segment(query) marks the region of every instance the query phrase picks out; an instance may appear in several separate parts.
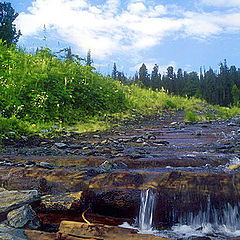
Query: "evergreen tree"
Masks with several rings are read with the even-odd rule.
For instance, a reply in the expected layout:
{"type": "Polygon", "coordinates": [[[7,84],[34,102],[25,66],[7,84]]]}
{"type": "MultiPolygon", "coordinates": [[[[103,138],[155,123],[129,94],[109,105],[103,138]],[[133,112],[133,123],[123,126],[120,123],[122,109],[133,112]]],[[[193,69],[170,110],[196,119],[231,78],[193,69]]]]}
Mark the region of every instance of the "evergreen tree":
{"type": "Polygon", "coordinates": [[[87,66],[91,66],[93,62],[93,61],[91,57],[91,51],[90,48],[87,54],[87,58],[86,63],[87,66]]]}
{"type": "Polygon", "coordinates": [[[176,94],[178,94],[182,96],[186,94],[184,91],[184,84],[185,86],[184,82],[183,73],[181,68],[179,68],[177,72],[176,83],[176,94]]]}
{"type": "Polygon", "coordinates": [[[151,76],[151,85],[152,89],[156,90],[157,89],[161,89],[161,75],[162,74],[158,73],[158,66],[156,63],[153,68],[153,70],[151,76]]]}
{"type": "Polygon", "coordinates": [[[240,91],[235,83],[232,88],[232,91],[231,91],[233,98],[233,105],[235,106],[239,106],[240,92],[240,91]]]}
{"type": "Polygon", "coordinates": [[[12,8],[11,3],[5,2],[1,3],[0,4],[0,39],[7,42],[6,43],[7,45],[14,44],[16,44],[19,39],[20,35],[21,37],[21,32],[16,30],[16,26],[13,23],[17,17],[18,15],[19,14],[14,12],[16,11],[12,8]]]}
{"type": "Polygon", "coordinates": [[[176,76],[174,72],[174,68],[171,66],[170,65],[167,69],[166,82],[167,86],[166,84],[166,89],[171,93],[173,93],[175,89],[175,86],[176,76]]]}
{"type": "Polygon", "coordinates": [[[116,80],[117,78],[117,72],[118,74],[117,70],[116,63],[114,63],[113,68],[112,74],[112,78],[116,80]]]}
{"type": "Polygon", "coordinates": [[[143,63],[139,70],[139,79],[145,87],[150,87],[150,80],[149,76],[148,71],[145,64],[143,63]]]}

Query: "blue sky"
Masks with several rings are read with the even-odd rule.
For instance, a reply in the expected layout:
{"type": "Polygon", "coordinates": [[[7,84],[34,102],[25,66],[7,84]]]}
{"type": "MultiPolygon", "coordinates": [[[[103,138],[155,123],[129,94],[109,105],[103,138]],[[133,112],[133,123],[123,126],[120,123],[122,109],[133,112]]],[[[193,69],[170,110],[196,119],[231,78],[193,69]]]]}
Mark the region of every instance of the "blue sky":
{"type": "Polygon", "coordinates": [[[20,14],[15,23],[23,34],[18,44],[30,50],[45,44],[55,50],[70,46],[75,54],[85,57],[90,48],[96,69],[106,74],[111,73],[114,61],[116,62],[118,70],[133,76],[143,62],[147,65],[150,73],[155,63],[159,65],[161,73],[165,71],[167,66],[172,65],[175,69],[180,68],[189,71],[199,71],[200,66],[211,67],[217,69],[220,62],[227,58],[228,65],[235,65],[239,68],[240,48],[240,0],[137,0],[20,0],[10,0],[14,9],[20,14]],[[45,34],[47,38],[46,44],[43,40],[45,34]],[[42,30],[46,25],[46,33],[42,30]]]}

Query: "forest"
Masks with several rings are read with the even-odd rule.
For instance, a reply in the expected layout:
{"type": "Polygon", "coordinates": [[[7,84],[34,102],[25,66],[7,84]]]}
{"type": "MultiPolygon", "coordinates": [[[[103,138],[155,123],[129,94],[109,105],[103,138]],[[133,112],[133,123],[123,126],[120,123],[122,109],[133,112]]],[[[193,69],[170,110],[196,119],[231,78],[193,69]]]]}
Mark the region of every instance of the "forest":
{"type": "Polygon", "coordinates": [[[200,66],[200,73],[194,72],[187,72],[179,68],[176,72],[172,66],[168,66],[166,73],[162,75],[159,72],[159,68],[156,63],[151,73],[149,73],[147,68],[144,62],[134,78],[127,79],[124,74],[117,71],[116,64],[114,64],[113,68],[112,77],[119,80],[125,84],[130,83],[134,83],[138,84],[142,87],[146,88],[150,88],[154,90],[159,89],[164,89],[173,94],[183,96],[192,97],[194,96],[205,100],[211,104],[223,106],[231,106],[229,105],[239,106],[240,88],[240,69],[234,66],[228,67],[226,59],[218,65],[220,65],[219,71],[215,71],[211,68],[207,71],[200,66]]]}

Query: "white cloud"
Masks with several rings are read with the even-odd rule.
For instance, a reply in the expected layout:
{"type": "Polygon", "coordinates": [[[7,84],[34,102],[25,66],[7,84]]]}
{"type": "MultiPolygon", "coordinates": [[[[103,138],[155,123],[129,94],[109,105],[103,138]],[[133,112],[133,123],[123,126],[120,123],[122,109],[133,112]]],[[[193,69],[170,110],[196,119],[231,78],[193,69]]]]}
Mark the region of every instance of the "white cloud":
{"type": "Polygon", "coordinates": [[[202,0],[201,2],[204,4],[212,6],[221,7],[240,7],[240,1],[238,0],[202,0]]]}
{"type": "MultiPolygon", "coordinates": [[[[32,4],[27,13],[21,13],[17,20],[18,28],[22,30],[23,37],[42,34],[44,25],[49,29],[54,29],[63,40],[75,45],[82,52],[86,52],[89,48],[96,58],[100,59],[113,54],[121,54],[124,52],[128,55],[132,55],[148,48],[155,46],[161,42],[164,37],[172,35],[182,37],[190,37],[206,39],[211,36],[223,33],[240,31],[240,12],[236,11],[206,12],[194,10],[190,11],[185,11],[180,7],[176,5],[155,5],[143,0],[132,0],[128,2],[126,7],[122,9],[121,0],[108,0],[102,1],[100,5],[92,4],[90,0],[35,0],[32,4]]],[[[224,4],[226,0],[202,0],[202,3],[210,5],[214,4],[219,6],[224,4]]],[[[228,0],[228,6],[240,6],[240,0],[228,0]]]]}

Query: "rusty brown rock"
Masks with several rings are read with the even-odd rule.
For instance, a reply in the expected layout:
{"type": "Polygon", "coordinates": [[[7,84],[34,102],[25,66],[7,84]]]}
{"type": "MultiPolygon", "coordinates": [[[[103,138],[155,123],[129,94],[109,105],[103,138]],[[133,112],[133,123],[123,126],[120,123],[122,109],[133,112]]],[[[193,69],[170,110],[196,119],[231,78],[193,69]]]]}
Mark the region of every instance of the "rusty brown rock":
{"type": "Polygon", "coordinates": [[[131,239],[135,240],[167,240],[167,238],[162,238],[157,236],[151,235],[137,234],[137,230],[131,229],[127,229],[119,227],[97,224],[89,224],[78,222],[74,222],[65,221],[61,222],[58,234],[59,238],[63,240],[64,239],[69,239],[66,237],[71,237],[88,239],[101,240],[109,239],[120,240],[127,240],[131,239]]]}
{"type": "Polygon", "coordinates": [[[24,230],[25,235],[27,236],[28,240],[56,240],[57,238],[57,233],[50,233],[41,231],[29,230],[24,230]]]}
{"type": "Polygon", "coordinates": [[[54,211],[74,211],[78,210],[82,208],[83,196],[83,192],[81,191],[82,192],[63,193],[65,194],[55,195],[46,195],[41,197],[41,201],[39,209],[41,211],[49,211],[47,212],[54,211]]]}

